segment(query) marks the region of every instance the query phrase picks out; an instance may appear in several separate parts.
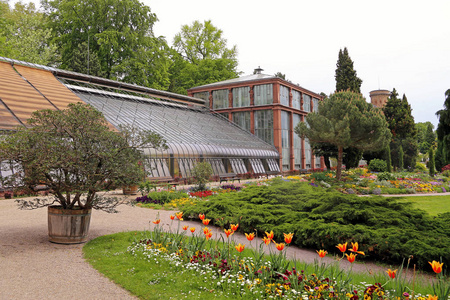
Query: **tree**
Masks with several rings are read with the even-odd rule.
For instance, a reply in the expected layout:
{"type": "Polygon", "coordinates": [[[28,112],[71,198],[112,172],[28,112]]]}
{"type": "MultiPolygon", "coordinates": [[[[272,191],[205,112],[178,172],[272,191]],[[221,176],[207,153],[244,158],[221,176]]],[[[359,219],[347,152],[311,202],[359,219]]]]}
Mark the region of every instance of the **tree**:
{"type": "Polygon", "coordinates": [[[286,80],[286,75],[280,72],[278,72],[273,75],[275,76],[282,79],[286,80]]]}
{"type": "Polygon", "coordinates": [[[345,46],[344,50],[340,49],[336,66],[337,66],[335,73],[336,85],[336,91],[344,91],[348,90],[352,91],[356,93],[360,93],[360,88],[362,83],[361,79],[357,77],[356,72],[353,67],[353,62],[349,56],[347,48],[345,46]]]}
{"type": "Polygon", "coordinates": [[[385,117],[389,125],[389,128],[392,134],[392,139],[390,147],[391,149],[391,153],[394,169],[397,167],[414,169],[417,155],[418,154],[417,131],[412,113],[412,111],[405,95],[403,95],[402,99],[398,98],[398,94],[395,88],[394,88],[383,110],[385,117]],[[400,145],[403,149],[404,156],[403,158],[404,164],[400,164],[399,153],[400,155],[400,145]]]}
{"type": "MultiPolygon", "coordinates": [[[[70,105],[66,110],[42,110],[34,112],[28,122],[31,127],[24,127],[9,135],[5,136],[0,143],[0,161],[7,160],[15,162],[15,169],[21,170],[23,183],[30,188],[43,184],[48,186],[56,201],[65,209],[74,209],[78,207],[103,209],[107,211],[113,211],[118,202],[98,195],[98,191],[110,188],[115,185],[126,184],[132,181],[137,182],[142,179],[141,168],[138,163],[142,158],[140,147],[165,148],[165,142],[161,136],[150,131],[144,131],[140,132],[129,128],[124,128],[119,132],[110,130],[102,114],[91,106],[79,103],[70,105]]],[[[48,203],[32,202],[23,201],[21,205],[33,208],[50,205],[48,203]]]]}
{"type": "Polygon", "coordinates": [[[173,63],[170,69],[170,91],[186,94],[186,90],[192,87],[229,79],[238,77],[237,67],[238,65],[237,57],[237,47],[226,48],[227,40],[222,37],[223,31],[217,28],[209,20],[202,23],[198,21],[194,21],[191,26],[186,25],[182,26],[181,32],[176,35],[174,39],[173,47],[175,51],[171,54],[173,63]]]}
{"type": "Polygon", "coordinates": [[[0,51],[0,56],[4,56],[15,59],[45,65],[52,65],[56,61],[57,55],[57,50],[56,46],[50,44],[52,30],[48,28],[43,14],[36,10],[34,3],[24,4],[20,2],[16,2],[13,10],[9,10],[9,6],[1,1],[0,11],[0,24],[0,36],[0,51]]]}
{"type": "Polygon", "coordinates": [[[338,160],[336,178],[340,181],[344,148],[352,147],[362,150],[376,150],[385,148],[391,137],[387,124],[380,110],[367,103],[361,94],[348,91],[341,91],[333,94],[327,99],[323,101],[319,104],[319,111],[310,113],[306,117],[305,122],[301,122],[296,126],[295,131],[299,136],[306,137],[311,141],[315,143],[328,143],[338,147],[338,160]]]}
{"type": "Polygon", "coordinates": [[[430,147],[429,150],[429,173],[431,177],[434,177],[436,171],[435,170],[435,165],[434,152],[433,147],[430,147]]]}
{"type": "Polygon", "coordinates": [[[149,7],[136,0],[43,0],[42,5],[49,20],[49,25],[53,30],[53,41],[58,47],[61,57],[60,68],[126,82],[135,83],[154,88],[169,88],[168,70],[170,65],[167,53],[168,46],[163,38],[154,36],[153,26],[157,20],[156,14],[152,13],[149,7]],[[79,44],[83,48],[86,52],[80,51],[79,44]],[[85,61],[84,65],[78,63],[85,61]]]}
{"type": "Polygon", "coordinates": [[[446,98],[444,102],[444,108],[436,112],[436,114],[439,118],[439,122],[436,131],[438,142],[438,147],[436,155],[436,166],[439,171],[443,166],[444,166],[450,163],[450,88],[445,93],[446,98]]]}
{"type": "Polygon", "coordinates": [[[426,154],[428,151],[431,146],[435,147],[436,135],[434,131],[434,127],[432,123],[428,121],[429,122],[420,122],[415,124],[417,132],[417,142],[419,149],[420,153],[426,154]]]}

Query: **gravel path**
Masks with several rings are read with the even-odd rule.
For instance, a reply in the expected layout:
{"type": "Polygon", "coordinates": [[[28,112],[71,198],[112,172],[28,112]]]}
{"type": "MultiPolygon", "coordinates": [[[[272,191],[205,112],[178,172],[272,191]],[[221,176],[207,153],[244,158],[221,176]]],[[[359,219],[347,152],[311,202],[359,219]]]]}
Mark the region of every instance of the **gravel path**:
{"type": "MultiPolygon", "coordinates": [[[[0,200],[0,299],[137,299],[126,291],[109,280],[94,269],[83,259],[82,248],[84,244],[72,245],[65,245],[53,244],[48,241],[47,222],[47,209],[25,210],[19,210],[13,200],[0,200]]],[[[125,231],[149,229],[153,225],[149,222],[155,219],[159,216],[166,227],[170,221],[169,216],[174,211],[160,211],[122,205],[117,214],[110,214],[100,211],[93,211],[90,228],[89,239],[108,234],[125,231]]],[[[315,251],[304,250],[294,247],[289,247],[287,255],[310,263],[319,257],[315,251]]],[[[353,271],[383,271],[386,269],[370,264],[354,264],[353,271]]],[[[232,237],[238,242],[249,244],[244,235],[236,234],[232,237]]],[[[201,229],[200,223],[184,221],[187,225],[201,229]]],[[[343,267],[348,268],[350,264],[346,261],[340,261],[343,267]]],[[[212,230],[215,236],[223,232],[216,228],[212,230]]],[[[326,257],[323,261],[332,262],[332,258],[326,257]]],[[[261,239],[257,238],[259,244],[261,239]]]]}

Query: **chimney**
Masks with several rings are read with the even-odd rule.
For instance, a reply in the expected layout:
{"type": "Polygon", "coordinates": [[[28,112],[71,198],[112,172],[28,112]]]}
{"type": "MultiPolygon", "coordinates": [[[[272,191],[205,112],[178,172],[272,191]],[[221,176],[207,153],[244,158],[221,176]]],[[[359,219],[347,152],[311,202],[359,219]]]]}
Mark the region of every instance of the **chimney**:
{"type": "Polygon", "coordinates": [[[254,73],[252,74],[262,74],[260,73],[265,70],[261,69],[261,68],[259,65],[258,68],[254,69],[254,73]]]}

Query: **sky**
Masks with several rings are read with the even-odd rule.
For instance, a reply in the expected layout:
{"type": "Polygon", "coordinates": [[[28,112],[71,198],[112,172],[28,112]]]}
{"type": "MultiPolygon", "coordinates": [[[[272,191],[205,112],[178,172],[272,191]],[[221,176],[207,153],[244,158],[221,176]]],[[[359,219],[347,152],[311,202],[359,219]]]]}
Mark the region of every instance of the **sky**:
{"type": "Polygon", "coordinates": [[[166,37],[167,42],[172,46],[173,38],[183,25],[190,25],[195,21],[211,20],[213,25],[221,30],[229,48],[236,44],[238,51],[238,70],[244,75],[252,74],[254,69],[260,66],[265,74],[273,75],[278,72],[286,75],[286,79],[316,93],[323,92],[327,95],[335,91],[335,73],[339,50],[347,47],[358,77],[362,79],[361,93],[370,102],[369,92],[378,89],[391,90],[396,89],[400,97],[405,94],[411,106],[415,122],[430,122],[437,127],[438,120],[435,113],[443,107],[446,89],[450,89],[450,27],[447,22],[450,11],[450,0],[380,0],[374,1],[352,0],[281,0],[277,1],[257,0],[233,0],[223,1],[201,0],[142,0],[160,20],[154,26],[154,35],[166,37]]]}

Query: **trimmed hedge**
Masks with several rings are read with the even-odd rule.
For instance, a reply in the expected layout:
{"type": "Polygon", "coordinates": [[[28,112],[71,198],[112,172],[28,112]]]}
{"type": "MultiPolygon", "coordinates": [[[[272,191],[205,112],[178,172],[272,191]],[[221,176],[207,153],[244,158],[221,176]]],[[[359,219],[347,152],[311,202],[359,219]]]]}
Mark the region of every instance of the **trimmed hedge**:
{"type": "Polygon", "coordinates": [[[249,233],[256,230],[260,237],[266,231],[275,230],[275,240],[283,241],[283,233],[294,232],[294,245],[314,249],[326,249],[329,253],[338,252],[336,244],[347,242],[358,242],[361,250],[366,252],[366,257],[372,260],[398,264],[412,256],[411,263],[425,269],[431,260],[442,260],[446,265],[450,264],[450,213],[442,214],[436,217],[429,216],[426,212],[413,208],[410,202],[398,202],[398,198],[388,198],[379,196],[367,197],[359,197],[355,195],[346,195],[335,191],[314,187],[306,183],[292,182],[279,179],[273,181],[267,186],[251,186],[238,193],[231,193],[219,195],[189,208],[184,211],[185,217],[197,218],[199,213],[205,213],[217,226],[225,226],[230,223],[240,223],[240,231],[249,233]]]}

